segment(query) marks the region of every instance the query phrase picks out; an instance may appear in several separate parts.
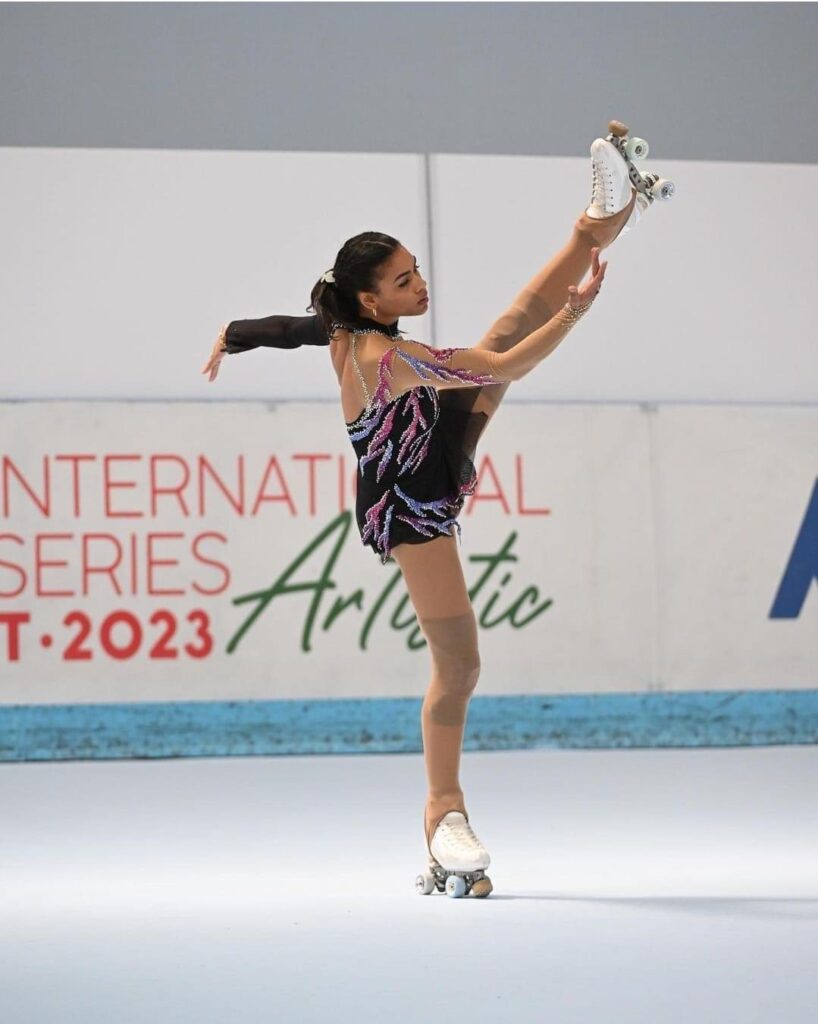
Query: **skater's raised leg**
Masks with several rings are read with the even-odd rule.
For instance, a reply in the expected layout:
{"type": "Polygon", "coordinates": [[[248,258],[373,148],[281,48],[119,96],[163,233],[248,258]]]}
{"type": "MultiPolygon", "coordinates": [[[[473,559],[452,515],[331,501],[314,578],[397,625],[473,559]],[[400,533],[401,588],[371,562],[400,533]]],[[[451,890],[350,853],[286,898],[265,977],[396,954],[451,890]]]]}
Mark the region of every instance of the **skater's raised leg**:
{"type": "MultiPolygon", "coordinates": [[[[567,243],[522,289],[475,347],[501,352],[506,351],[547,322],[567,302],[569,285],[578,286],[592,266],[594,248],[604,249],[611,245],[629,223],[633,224],[644,207],[644,199],[630,183],[625,162],[610,143],[597,138],[591,146],[593,177],[591,202],[574,223],[567,243]]],[[[486,418],[482,425],[481,434],[501,403],[511,382],[483,387],[477,395],[462,394],[448,400],[460,402],[471,411],[484,413],[486,418]]]]}

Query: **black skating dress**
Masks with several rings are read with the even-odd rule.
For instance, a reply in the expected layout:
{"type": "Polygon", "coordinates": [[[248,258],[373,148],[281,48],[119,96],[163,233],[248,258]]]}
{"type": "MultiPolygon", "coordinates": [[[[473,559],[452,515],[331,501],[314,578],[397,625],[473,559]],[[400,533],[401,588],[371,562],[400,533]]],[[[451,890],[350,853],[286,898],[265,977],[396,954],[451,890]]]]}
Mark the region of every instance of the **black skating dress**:
{"type": "Polygon", "coordinates": [[[328,345],[336,329],[343,328],[351,333],[351,353],[367,404],[358,418],[345,425],[357,458],[356,520],[363,545],[373,548],[383,564],[391,560],[391,549],[401,543],[420,543],[460,529],[458,517],[467,496],[474,492],[477,482],[474,458],[477,442],[487,421],[486,413],[472,409],[482,388],[503,382],[488,372],[450,367],[452,354],[471,350],[453,348],[439,349],[408,339],[403,347],[397,322],[387,326],[366,318],[333,323],[328,336],[319,316],[293,317],[279,315],[256,320],[231,321],[225,333],[225,348],[228,354],[262,346],[290,349],[305,345],[328,345]],[[386,336],[397,343],[385,350],[379,360],[377,389],[370,395],[356,357],[356,337],[372,331],[386,336]],[[398,359],[402,376],[418,382],[393,398],[389,387],[398,359]],[[446,381],[446,388],[438,390],[434,383],[446,381]]]}

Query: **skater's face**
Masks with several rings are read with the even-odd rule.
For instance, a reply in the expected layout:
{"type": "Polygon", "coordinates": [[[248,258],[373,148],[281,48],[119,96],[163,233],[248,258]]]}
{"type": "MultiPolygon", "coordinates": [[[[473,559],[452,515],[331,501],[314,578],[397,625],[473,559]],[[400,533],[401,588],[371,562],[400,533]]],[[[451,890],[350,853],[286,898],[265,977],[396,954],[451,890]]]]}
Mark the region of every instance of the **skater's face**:
{"type": "Polygon", "coordinates": [[[390,323],[403,316],[416,316],[425,313],[429,307],[427,283],[421,273],[415,256],[401,245],[378,269],[379,279],[379,289],[375,292],[359,292],[358,296],[362,315],[386,323],[390,323]],[[373,309],[377,309],[377,314],[373,314],[373,309]]]}

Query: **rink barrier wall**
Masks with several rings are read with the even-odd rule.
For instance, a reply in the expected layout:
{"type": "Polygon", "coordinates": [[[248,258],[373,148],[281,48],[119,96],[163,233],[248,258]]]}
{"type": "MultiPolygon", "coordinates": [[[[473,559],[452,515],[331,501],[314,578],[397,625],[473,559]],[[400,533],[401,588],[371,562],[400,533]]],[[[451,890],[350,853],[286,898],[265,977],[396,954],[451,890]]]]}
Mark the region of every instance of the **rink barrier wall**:
{"type": "MultiPolygon", "coordinates": [[[[388,753],[421,753],[420,698],[329,699],[325,700],[215,701],[16,705],[0,706],[0,762],[57,760],[388,753]]],[[[719,747],[812,744],[818,742],[818,689],[583,694],[474,696],[469,705],[464,751],[551,748],[608,749],[627,748],[719,747]]]]}

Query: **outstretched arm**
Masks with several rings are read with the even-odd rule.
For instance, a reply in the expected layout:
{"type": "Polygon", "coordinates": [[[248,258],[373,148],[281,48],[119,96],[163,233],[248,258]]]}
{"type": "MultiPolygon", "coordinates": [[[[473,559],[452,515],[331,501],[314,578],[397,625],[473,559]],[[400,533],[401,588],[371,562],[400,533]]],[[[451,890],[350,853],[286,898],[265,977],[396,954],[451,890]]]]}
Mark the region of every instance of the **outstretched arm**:
{"type": "Polygon", "coordinates": [[[247,351],[259,347],[272,347],[282,349],[294,349],[303,345],[328,346],[329,341],[321,318],[317,315],[297,317],[283,315],[274,315],[262,318],[235,320],[228,323],[223,330],[223,351],[229,354],[247,351]]]}
{"type": "Polygon", "coordinates": [[[211,352],[201,372],[209,374],[209,382],[213,381],[218,373],[219,364],[226,354],[238,353],[259,347],[272,347],[282,349],[292,349],[306,345],[330,345],[321,317],[317,315],[297,317],[285,315],[274,315],[263,318],[231,321],[222,327],[211,352]]]}

